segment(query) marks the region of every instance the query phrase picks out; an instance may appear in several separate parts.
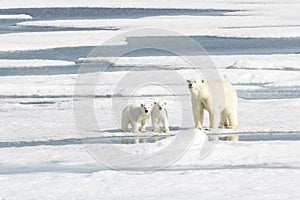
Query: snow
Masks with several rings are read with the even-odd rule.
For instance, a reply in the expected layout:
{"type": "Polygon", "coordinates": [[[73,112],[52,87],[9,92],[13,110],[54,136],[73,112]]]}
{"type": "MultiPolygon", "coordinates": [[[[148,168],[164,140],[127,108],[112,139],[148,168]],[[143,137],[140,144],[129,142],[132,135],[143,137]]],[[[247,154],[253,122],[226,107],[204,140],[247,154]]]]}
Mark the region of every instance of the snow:
{"type": "Polygon", "coordinates": [[[259,15],[255,16],[250,16],[246,15],[247,16],[172,16],[150,17],[145,17],[138,19],[107,19],[85,20],[63,20],[41,21],[36,21],[22,22],[18,23],[18,26],[39,26],[62,27],[98,28],[111,26],[123,30],[131,30],[137,28],[161,28],[174,31],[184,35],[194,36],[217,36],[222,37],[263,38],[292,37],[299,37],[299,21],[287,20],[284,18],[279,18],[263,17],[259,15]]]}
{"type": "MultiPolygon", "coordinates": [[[[296,168],[300,167],[300,163],[298,157],[299,141],[262,141],[256,142],[250,141],[229,142],[223,141],[219,141],[210,154],[205,159],[201,159],[199,155],[202,145],[200,144],[193,144],[182,158],[166,168],[160,170],[182,170],[187,169],[194,170],[198,168],[209,169],[219,168],[226,169],[233,167],[240,168],[243,166],[262,168],[296,168]]],[[[9,148],[5,147],[1,147],[2,154],[1,155],[2,164],[0,167],[2,173],[12,173],[12,171],[24,166],[25,170],[30,170],[31,167],[36,167],[32,171],[37,171],[39,167],[43,168],[42,171],[51,172],[51,166],[47,168],[48,163],[59,170],[72,169],[80,173],[96,172],[110,169],[109,167],[97,162],[86,150],[83,145],[79,144],[59,145],[42,145],[32,146],[33,142],[21,147],[9,148]],[[33,149],[38,150],[39,155],[32,151],[33,149]],[[9,164],[13,167],[8,168],[9,164]]],[[[148,143],[135,145],[121,144],[113,144],[123,150],[129,152],[138,149],[142,151],[152,151],[167,144],[173,138],[169,138],[153,143],[148,143]]],[[[199,133],[198,140],[203,140],[205,135],[199,133]]],[[[102,144],[104,146],[109,144],[102,144]]]]}
{"type": "Polygon", "coordinates": [[[99,199],[99,197],[106,199],[138,199],[142,197],[147,200],[160,198],[165,199],[176,198],[181,199],[185,198],[192,199],[198,199],[202,197],[206,199],[232,199],[236,198],[243,199],[253,198],[258,199],[297,199],[297,186],[297,178],[299,178],[299,171],[294,169],[289,170],[261,169],[249,170],[238,169],[234,170],[224,170],[219,173],[211,171],[183,171],[157,172],[148,174],[108,171],[103,171],[89,175],[85,174],[59,174],[48,173],[28,175],[16,175],[4,181],[9,184],[14,184],[16,188],[9,188],[7,191],[7,185],[4,186],[2,194],[8,197],[27,199],[30,197],[39,197],[41,193],[44,199],[71,199],[75,197],[79,199],[99,199]],[[189,183],[191,186],[187,188],[185,183],[189,183]],[[37,191],[30,188],[39,188],[37,191]],[[28,184],[22,185],[23,181],[28,184]],[[28,196],[23,196],[24,192],[28,196]],[[285,188],[289,188],[287,192],[285,188]],[[34,183],[32,179],[36,180],[34,183]]]}
{"type": "MultiPolygon", "coordinates": [[[[258,56],[250,55],[237,55],[233,56],[210,56],[221,77],[237,85],[238,90],[252,90],[266,88],[271,88],[275,86],[284,86],[295,87],[299,86],[300,74],[298,73],[299,67],[299,55],[262,55],[258,56]]],[[[0,91],[2,96],[72,96],[74,91],[74,85],[76,81],[76,75],[59,75],[53,76],[38,75],[34,76],[18,76],[0,77],[0,91]]],[[[194,68],[189,65],[181,58],[169,56],[170,57],[123,57],[118,59],[108,58],[93,58],[81,59],[89,62],[102,61],[111,61],[116,67],[128,65],[138,69],[144,69],[148,67],[161,70],[167,73],[167,70],[177,70],[177,72],[186,78],[192,77],[194,72],[191,68],[194,68]]],[[[123,71],[107,72],[102,75],[102,84],[97,87],[95,94],[100,95],[110,95],[114,94],[113,85],[117,81],[127,73],[123,71]]],[[[26,65],[26,62],[32,63],[32,59],[25,62],[20,61],[12,62],[7,61],[1,64],[5,66],[9,65],[13,66],[18,65],[26,65]]],[[[43,65],[36,62],[33,66],[38,66],[43,65]]],[[[51,65],[62,64],[61,62],[53,64],[51,60],[51,65]]],[[[49,66],[48,60],[44,62],[49,66]]],[[[188,90],[184,93],[188,96],[188,90]]],[[[143,72],[134,72],[138,74],[143,72]]]]}
{"type": "Polygon", "coordinates": [[[29,60],[13,60],[1,59],[0,62],[0,68],[25,68],[38,67],[42,67],[61,66],[70,66],[75,65],[75,62],[59,60],[43,60],[39,59],[29,60]]]}
{"type": "MultiPolygon", "coordinates": [[[[74,92],[74,85],[76,82],[76,75],[68,75],[46,76],[42,75],[33,77],[29,76],[21,77],[17,76],[5,77],[7,76],[0,77],[0,90],[2,96],[41,96],[39,97],[48,96],[72,96],[74,92]]],[[[260,89],[271,87],[277,84],[283,86],[287,84],[295,87],[299,86],[300,74],[294,71],[264,70],[259,71],[251,70],[227,69],[229,70],[219,70],[220,77],[237,85],[238,89],[243,89],[242,86],[257,86],[261,86],[260,89]]],[[[115,86],[114,81],[120,80],[125,74],[125,72],[107,72],[101,76],[102,83],[98,85],[94,94],[102,96],[109,95],[120,95],[113,90],[115,86]]],[[[193,77],[194,70],[182,70],[177,72],[186,78],[193,77]]],[[[154,95],[160,93],[161,95],[167,93],[159,91],[153,91],[154,95]]],[[[188,95],[188,89],[182,94],[188,95]]],[[[137,74],[142,74],[142,72],[134,72],[137,74]]],[[[161,70],[166,74],[169,72],[161,70]]],[[[93,86],[92,82],[89,86],[93,86]]],[[[257,88],[253,87],[253,90],[257,88]]]]}
{"type": "MultiPolygon", "coordinates": [[[[94,46],[99,45],[104,42],[111,38],[111,37],[117,33],[113,31],[78,31],[74,32],[68,31],[62,31],[58,32],[41,32],[18,33],[0,34],[0,41],[1,45],[0,47],[0,51],[17,51],[34,50],[38,50],[52,48],[72,47],[85,46],[94,46]]],[[[111,45],[121,45],[126,43],[122,38],[118,41],[114,40],[114,42],[111,42],[111,45]]]]}
{"type": "Polygon", "coordinates": [[[17,15],[0,15],[0,19],[31,19],[33,18],[29,15],[23,14],[19,14],[17,15]]]}
{"type": "Polygon", "coordinates": [[[246,199],[250,198],[263,199],[297,199],[300,174],[298,152],[299,142],[289,142],[279,141],[277,142],[245,142],[233,143],[223,142],[219,143],[211,154],[204,160],[195,159],[192,151],[188,154],[190,159],[183,161],[180,166],[175,163],[173,167],[151,173],[124,171],[112,171],[96,163],[80,145],[57,146],[44,148],[46,146],[2,149],[1,160],[3,160],[1,167],[2,175],[0,180],[2,187],[0,194],[3,198],[28,199],[37,198],[41,196],[46,199],[80,198],[91,199],[103,198],[108,199],[120,198],[125,199],[137,199],[143,197],[143,199],[172,198],[181,198],[198,199],[202,197],[206,199],[246,199]],[[39,154],[33,153],[33,147],[39,154]],[[190,160],[197,162],[191,165],[190,160]]]}
{"type": "MultiPolygon", "coordinates": [[[[63,140],[69,138],[78,138],[75,121],[74,123],[72,100],[64,98],[50,99],[52,98],[35,98],[29,99],[17,99],[9,101],[1,100],[1,123],[6,123],[0,129],[1,134],[0,139],[1,142],[9,141],[11,142],[24,141],[28,142],[33,141],[58,140],[63,140]],[[37,124],[30,123],[39,120],[44,119],[37,124]],[[16,117],[19,120],[16,127],[16,117]]],[[[297,99],[271,99],[269,100],[239,100],[239,111],[240,127],[237,133],[252,133],[256,132],[261,133],[285,133],[297,131],[300,128],[298,111],[300,106],[300,101],[297,99]],[[281,119],[281,115],[287,116],[281,119]],[[253,109],[248,111],[249,106],[253,109]],[[273,110],[276,106],[276,111],[273,110]]],[[[111,101],[99,98],[95,100],[95,111],[99,126],[102,127],[98,130],[90,130],[83,133],[84,137],[99,137],[99,131],[106,136],[126,136],[126,134],[120,132],[120,121],[115,122],[113,118],[119,118],[121,110],[115,114],[118,116],[108,116],[111,112],[111,101]]],[[[180,116],[176,115],[177,107],[178,102],[174,101],[168,100],[168,111],[170,118],[170,127],[177,127],[181,125],[180,121],[180,116]]],[[[205,117],[205,127],[208,123],[207,114],[205,117]]],[[[186,96],[187,106],[189,106],[189,96],[186,96]]],[[[154,97],[149,97],[148,101],[154,101],[154,97]]],[[[177,133],[176,129],[171,134],[177,133]]]]}
{"type": "MultiPolygon", "coordinates": [[[[45,1],[31,0],[25,1],[1,0],[0,7],[0,157],[0,199],[174,199],[299,199],[300,163],[299,159],[300,145],[300,105],[299,4],[298,0],[237,1],[233,0],[189,0],[184,2],[180,0],[139,0],[65,1],[51,0],[45,1]],[[100,45],[100,50],[107,51],[101,45],[110,38],[131,30],[150,27],[168,29],[189,36],[210,36],[211,42],[223,37],[232,37],[240,45],[249,45],[246,41],[279,41],[292,49],[288,54],[275,54],[282,46],[271,45],[250,49],[247,54],[240,49],[230,52],[220,44],[213,46],[212,55],[195,57],[190,51],[181,56],[159,56],[155,54],[127,57],[84,57],[90,53],[81,49],[100,45]],[[238,92],[239,130],[203,131],[194,130],[189,92],[184,79],[204,76],[215,69],[219,77],[232,83],[238,92]],[[160,100],[167,101],[167,106],[171,131],[167,133],[153,133],[149,125],[146,133],[124,133],[119,130],[122,103],[135,102],[151,102],[160,100]],[[106,19],[94,15],[90,17],[85,13],[84,17],[68,15],[60,17],[49,14],[37,15],[44,8],[73,10],[79,8],[111,8],[113,17],[106,19]],[[94,77],[99,78],[97,84],[83,83],[78,97],[74,94],[77,78],[77,71],[82,63],[92,64],[92,70],[79,76],[88,79],[94,77]],[[167,82],[164,87],[153,84],[140,86],[136,83],[158,75],[167,82]],[[200,74],[186,61],[195,59],[212,61],[213,67],[204,63],[200,66],[200,74]],[[167,148],[179,138],[192,138],[191,145],[182,147],[182,142],[169,152],[167,148]],[[85,121],[78,121],[78,106],[81,102],[85,109],[92,107],[92,113],[80,113],[85,121]],[[116,86],[122,78],[133,73],[136,81],[116,86]],[[100,63],[111,63],[109,71],[96,73],[100,63]],[[136,8],[146,15],[134,16],[129,10],[121,8],[136,8]],[[96,127],[88,128],[90,115],[95,115],[96,127]],[[137,88],[131,95],[123,93],[127,85],[137,88]],[[192,125],[182,126],[183,111],[190,114],[185,117],[192,125]],[[172,72],[182,77],[182,82],[172,82],[172,72]],[[157,167],[157,159],[164,157],[163,162],[176,156],[169,162],[157,167]],[[140,159],[139,167],[151,164],[144,168],[132,168],[136,158],[140,159]],[[114,148],[126,153],[125,158],[110,150],[114,148]],[[210,15],[195,14],[196,9],[204,9],[210,15]],[[235,136],[235,141],[214,140],[221,134],[220,140],[235,136]],[[104,153],[109,162],[99,159],[99,153],[104,153]],[[175,96],[168,88],[175,88],[179,96],[175,96]],[[127,158],[134,158],[126,163],[119,164],[127,158]],[[177,157],[178,149],[185,154],[177,157]],[[155,15],[149,14],[151,7],[155,15]],[[118,12],[128,14],[119,16],[118,12]],[[180,135],[180,131],[187,135],[180,135]]],[[[149,31],[137,36],[141,40],[151,36],[172,36],[168,34],[149,31]]],[[[129,44],[130,38],[119,37],[112,45],[122,48],[129,44]]],[[[208,115],[205,111],[204,126],[208,126],[208,115]]]]}
{"type": "Polygon", "coordinates": [[[263,3],[259,0],[255,0],[250,2],[244,2],[242,1],[238,2],[234,0],[225,1],[221,0],[214,1],[206,0],[201,1],[191,0],[187,3],[183,3],[182,1],[178,0],[163,0],[147,1],[131,0],[127,1],[117,0],[112,1],[108,0],[104,0],[100,2],[96,0],[91,0],[83,2],[81,1],[74,1],[76,2],[70,0],[66,1],[52,0],[45,2],[41,2],[37,0],[31,0],[24,2],[19,2],[8,0],[3,0],[1,3],[1,8],[40,8],[47,7],[45,8],[58,7],[58,8],[65,7],[96,7],[129,8],[188,8],[193,9],[197,8],[210,9],[214,8],[219,9],[247,9],[251,10],[255,8],[259,10],[262,8],[270,8],[270,10],[274,8],[280,9],[279,6],[283,8],[286,7],[292,8],[292,10],[297,10],[293,5],[300,3],[296,0],[288,0],[283,2],[280,0],[268,0],[263,3]]]}
{"type": "MultiPolygon", "coordinates": [[[[229,8],[231,6],[225,4],[224,2],[220,1],[216,3],[210,3],[210,1],[189,1],[189,4],[184,4],[180,1],[176,0],[170,1],[165,0],[160,2],[158,5],[158,1],[150,1],[152,2],[144,1],[131,0],[125,2],[120,0],[114,1],[110,1],[106,0],[99,2],[95,0],[90,1],[86,2],[76,1],[77,2],[70,1],[66,1],[62,2],[57,0],[53,0],[45,2],[41,2],[36,0],[32,0],[20,3],[15,3],[14,1],[4,0],[1,5],[1,8],[24,8],[55,7],[112,7],[129,8],[127,7],[136,8],[189,8],[202,7],[206,8],[219,7],[225,7],[229,8]]],[[[245,5],[244,8],[249,7],[249,5],[245,5]]],[[[231,3],[234,1],[228,1],[231,3]]],[[[237,5],[240,7],[241,5],[237,5]]]]}
{"type": "MultiPolygon", "coordinates": [[[[227,68],[228,69],[253,69],[276,70],[292,70],[296,71],[300,69],[300,54],[273,54],[271,55],[229,55],[225,56],[213,55],[209,55],[209,59],[212,61],[216,68],[221,69],[227,68]]],[[[184,56],[180,57],[176,56],[161,56],[157,57],[153,56],[142,56],[138,57],[122,57],[118,58],[114,57],[93,57],[79,58],[78,61],[84,63],[93,63],[102,62],[106,61],[112,63],[117,66],[132,66],[136,67],[151,66],[155,66],[158,62],[161,67],[166,67],[169,69],[179,69],[194,68],[185,60],[190,60],[198,57],[193,56],[184,56]]],[[[210,67],[208,66],[201,66],[201,68],[210,67]]],[[[205,56],[199,56],[200,58],[205,56]]]]}

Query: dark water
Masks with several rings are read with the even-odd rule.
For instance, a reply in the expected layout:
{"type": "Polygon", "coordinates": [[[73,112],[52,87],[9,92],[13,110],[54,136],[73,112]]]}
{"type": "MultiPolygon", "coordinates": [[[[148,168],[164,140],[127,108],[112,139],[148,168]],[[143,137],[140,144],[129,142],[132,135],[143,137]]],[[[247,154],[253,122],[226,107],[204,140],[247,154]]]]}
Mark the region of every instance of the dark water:
{"type": "MultiPolygon", "coordinates": [[[[49,20],[58,19],[62,20],[75,19],[107,19],[138,18],[150,16],[178,16],[182,15],[201,16],[209,15],[214,16],[221,16],[231,10],[212,10],[190,9],[158,9],[136,8],[28,8],[24,9],[20,9],[0,9],[0,14],[26,14],[32,16],[34,20],[49,20]]],[[[268,54],[300,54],[300,38],[234,38],[199,36],[191,36],[191,38],[206,50],[209,55],[215,55],[268,54]]],[[[73,66],[38,67],[34,68],[6,68],[0,69],[0,76],[13,76],[46,75],[77,74],[81,63],[77,60],[83,57],[87,57],[96,46],[82,46],[80,47],[72,47],[54,48],[42,50],[36,50],[5,52],[0,52],[0,59],[33,59],[56,60],[64,60],[76,62],[73,66]]],[[[125,49],[139,47],[145,44],[166,44],[171,45],[173,49],[184,53],[182,56],[199,55],[199,52],[192,49],[186,49],[179,43],[186,37],[173,37],[135,37],[127,38],[127,45],[106,46],[96,47],[102,56],[112,56],[117,54],[125,49]]],[[[17,22],[28,21],[23,19],[2,19],[0,22],[0,34],[9,33],[35,32],[50,31],[67,31],[90,30],[118,30],[118,27],[80,28],[52,27],[47,26],[43,27],[32,26],[26,27],[15,26],[17,22]]],[[[300,93],[298,88],[266,88],[261,90],[249,91],[239,91],[239,97],[246,99],[290,98],[299,98],[300,93]]],[[[142,49],[134,52],[130,52],[125,56],[167,56],[174,55],[172,53],[155,49],[142,49]]],[[[134,66],[117,66],[107,63],[110,66],[107,70],[112,71],[145,70],[157,70],[157,66],[138,67],[134,66]]],[[[97,63],[95,66],[86,72],[96,72],[103,69],[97,68],[97,63]]]]}
{"type": "MultiPolygon", "coordinates": [[[[0,9],[0,15],[12,15],[23,14],[30,15],[33,19],[31,20],[60,20],[83,19],[135,19],[143,17],[164,16],[179,16],[183,15],[196,16],[221,16],[225,13],[233,12],[238,10],[225,10],[203,9],[176,9],[142,8],[90,8],[86,7],[78,8],[71,7],[69,8],[28,8],[6,9],[0,9]]],[[[43,26],[45,27],[29,26],[28,27],[22,26],[16,26],[17,22],[27,21],[31,21],[27,19],[0,19],[0,33],[25,32],[55,31],[66,31],[89,30],[118,30],[117,27],[86,28],[75,28],[55,27],[43,26]]]]}
{"type": "MultiPolygon", "coordinates": [[[[276,39],[270,38],[253,38],[249,39],[241,38],[207,37],[193,36],[192,39],[193,39],[206,50],[209,55],[229,55],[252,54],[291,54],[300,52],[300,38],[280,38],[276,39]]],[[[0,52],[0,59],[50,59],[67,60],[77,62],[79,58],[88,56],[89,54],[96,46],[85,46],[83,47],[73,47],[57,48],[42,50],[21,51],[7,52],[0,52]]],[[[174,45],[172,48],[182,51],[181,46],[176,43],[182,39],[179,37],[148,37],[146,38],[128,38],[127,41],[128,42],[127,46],[105,46],[97,47],[97,50],[101,52],[101,56],[105,56],[109,57],[117,54],[125,49],[133,47],[138,47],[146,43],[156,43],[158,44],[164,41],[174,45]]],[[[22,68],[16,69],[14,68],[0,69],[0,76],[21,75],[44,75],[67,74],[74,74],[78,72],[80,63],[73,66],[65,66],[34,68],[22,68]]],[[[142,49],[140,50],[128,53],[126,56],[168,56],[173,55],[172,53],[154,49],[142,49]]],[[[132,67],[128,66],[111,66],[109,69],[113,71],[125,71],[132,67]]],[[[194,51],[190,49],[186,49],[183,56],[194,55],[198,55],[199,51],[194,51]]],[[[139,69],[135,70],[145,70],[145,68],[139,69]]]]}
{"type": "MultiPolygon", "coordinates": [[[[195,36],[190,36],[194,40],[206,50],[209,55],[229,55],[252,54],[274,54],[278,53],[283,54],[287,54],[300,53],[300,38],[235,38],[195,36]]],[[[73,47],[57,48],[42,50],[16,51],[17,52],[0,52],[0,59],[61,59],[73,61],[77,61],[79,57],[85,57],[95,48],[99,49],[99,51],[108,52],[100,54],[103,56],[111,56],[113,52],[120,52],[124,49],[128,48],[129,46],[138,47],[146,43],[155,43],[159,44],[162,42],[169,42],[170,44],[174,44],[174,49],[183,47],[175,44],[182,39],[179,37],[148,37],[146,38],[128,38],[127,41],[128,42],[127,46],[93,46],[73,47]]],[[[155,49],[145,49],[130,53],[126,56],[160,56],[173,55],[173,54],[155,49]]],[[[198,55],[200,52],[194,52],[186,48],[185,55],[198,55]]]]}
{"type": "MultiPolygon", "coordinates": [[[[158,135],[160,136],[140,137],[127,136],[115,137],[109,137],[103,138],[105,137],[86,138],[78,139],[80,138],[60,139],[56,140],[36,141],[29,141],[7,142],[0,142],[0,148],[15,147],[28,147],[45,145],[50,146],[70,145],[83,144],[81,143],[90,144],[130,144],[149,143],[153,143],[164,139],[174,135],[158,135]]],[[[251,134],[247,133],[237,134],[235,135],[239,135],[239,140],[242,141],[276,141],[274,140],[281,141],[296,141],[300,140],[300,134],[297,132],[293,133],[259,133],[251,134]]],[[[233,134],[228,134],[229,136],[233,134]]]]}
{"type": "Polygon", "coordinates": [[[6,9],[1,9],[0,14],[4,15],[7,14],[26,14],[31,16],[35,20],[72,19],[89,19],[93,18],[104,19],[129,18],[138,18],[150,16],[178,16],[182,15],[199,16],[220,16],[226,13],[238,11],[239,10],[231,10],[199,9],[174,9],[152,8],[101,8],[83,7],[79,8],[75,7],[71,7],[67,8],[28,8],[6,9]]]}
{"type": "MultiPolygon", "coordinates": [[[[178,16],[182,15],[197,16],[221,16],[225,13],[237,11],[235,10],[190,9],[161,9],[139,8],[20,8],[16,9],[0,9],[0,15],[25,14],[32,16],[34,20],[59,20],[86,19],[122,19],[129,18],[133,19],[152,16],[178,16]]],[[[190,37],[206,50],[209,55],[266,54],[291,54],[300,52],[300,38],[231,38],[219,37],[197,36],[190,37]]],[[[0,76],[31,75],[46,75],[69,74],[77,74],[80,64],[77,60],[82,57],[87,57],[96,46],[83,46],[79,47],[73,47],[55,48],[43,50],[16,51],[10,52],[0,52],[0,59],[34,59],[65,60],[77,62],[74,66],[41,67],[37,68],[12,68],[0,69],[0,76]]],[[[194,55],[199,55],[199,52],[189,48],[185,49],[179,42],[184,41],[184,37],[135,37],[127,38],[127,45],[119,46],[105,46],[97,47],[98,51],[101,52],[101,56],[112,56],[117,54],[125,49],[139,47],[145,44],[164,44],[173,45],[172,49],[183,52],[183,56],[194,55]]],[[[50,31],[71,31],[94,30],[117,30],[120,28],[111,26],[92,28],[79,28],[57,27],[46,26],[42,27],[34,26],[16,26],[17,23],[23,21],[29,21],[25,19],[2,19],[0,22],[0,34],[9,33],[35,32],[50,31]]],[[[154,49],[142,49],[137,51],[128,53],[126,56],[164,56],[173,55],[172,53],[154,49]]],[[[131,70],[132,66],[110,66],[109,71],[124,71],[131,70]]],[[[132,70],[152,70],[150,66],[149,68],[137,68],[132,70]]],[[[99,69],[91,69],[91,73],[99,69]]]]}
{"type": "MultiPolygon", "coordinates": [[[[90,8],[86,7],[78,8],[71,7],[69,8],[28,8],[6,9],[0,9],[0,15],[10,15],[25,14],[31,16],[33,20],[61,20],[84,19],[135,19],[143,17],[164,16],[180,16],[184,15],[195,16],[221,16],[225,13],[233,12],[238,10],[225,10],[203,9],[181,9],[137,8],[90,8]]],[[[57,31],[67,31],[110,30],[118,30],[118,27],[106,26],[101,27],[83,28],[77,28],[42,26],[44,27],[34,26],[17,26],[17,22],[30,21],[30,19],[0,19],[0,34],[8,33],[27,32],[57,31]]]]}
{"type": "Polygon", "coordinates": [[[239,98],[245,99],[248,100],[269,99],[291,99],[300,98],[300,88],[298,87],[285,87],[275,88],[269,87],[271,88],[266,88],[254,90],[239,90],[238,93],[239,98]]]}
{"type": "MultiPolygon", "coordinates": [[[[0,148],[17,147],[28,147],[45,145],[50,146],[73,145],[85,143],[86,144],[130,144],[149,143],[153,143],[167,138],[175,135],[161,135],[157,136],[134,137],[132,136],[108,137],[80,138],[59,139],[57,140],[35,141],[28,141],[6,142],[0,142],[0,148]]],[[[248,133],[234,134],[239,136],[239,141],[296,141],[300,141],[300,135],[298,131],[293,133],[248,133]]],[[[212,135],[208,135],[208,137],[212,137],[212,135]]],[[[232,135],[231,133],[226,136],[232,135]]]]}
{"type": "Polygon", "coordinates": [[[28,141],[6,142],[0,142],[0,148],[15,147],[28,147],[45,145],[50,146],[70,145],[83,144],[81,143],[90,144],[130,144],[149,143],[153,143],[166,138],[170,136],[167,135],[166,136],[162,136],[140,137],[132,137],[134,136],[126,137],[114,137],[82,138],[78,138],[60,139],[56,140],[36,141],[28,141]]]}

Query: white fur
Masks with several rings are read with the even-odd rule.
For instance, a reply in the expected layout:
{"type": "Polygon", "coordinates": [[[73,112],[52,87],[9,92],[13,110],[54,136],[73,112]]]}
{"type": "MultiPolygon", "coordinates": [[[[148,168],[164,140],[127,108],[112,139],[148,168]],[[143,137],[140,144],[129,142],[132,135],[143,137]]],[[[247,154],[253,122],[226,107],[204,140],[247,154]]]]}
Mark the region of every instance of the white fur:
{"type": "Polygon", "coordinates": [[[234,129],[238,128],[237,107],[237,95],[236,91],[231,84],[225,81],[212,81],[208,82],[204,80],[191,79],[187,81],[192,97],[192,106],[195,124],[195,128],[202,130],[203,126],[203,121],[204,109],[208,111],[209,115],[210,127],[211,129],[215,129],[219,122],[219,128],[229,128],[234,129]]]}
{"type": "Polygon", "coordinates": [[[131,124],[132,130],[132,132],[139,132],[137,131],[145,132],[146,130],[147,123],[149,119],[153,104],[141,104],[139,105],[128,105],[123,109],[122,116],[122,125],[121,129],[125,132],[129,132],[128,125],[131,124]],[[147,110],[148,112],[146,113],[145,111],[147,110]]]}
{"type": "Polygon", "coordinates": [[[163,128],[162,131],[164,132],[168,132],[169,130],[168,118],[168,114],[166,108],[166,103],[164,102],[155,102],[153,108],[151,112],[152,124],[154,133],[155,132],[159,132],[160,130],[160,124],[163,124],[163,128]]]}

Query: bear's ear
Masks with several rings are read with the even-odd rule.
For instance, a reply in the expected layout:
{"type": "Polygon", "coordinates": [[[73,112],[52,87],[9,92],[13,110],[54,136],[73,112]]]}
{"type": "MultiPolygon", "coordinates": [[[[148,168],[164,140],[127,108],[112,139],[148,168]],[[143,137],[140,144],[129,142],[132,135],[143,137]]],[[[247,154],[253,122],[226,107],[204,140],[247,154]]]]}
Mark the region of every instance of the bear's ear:
{"type": "Polygon", "coordinates": [[[141,104],[141,107],[144,107],[144,104],[141,104]]]}
{"type": "Polygon", "coordinates": [[[202,83],[206,82],[204,81],[206,80],[201,80],[202,83]]]}

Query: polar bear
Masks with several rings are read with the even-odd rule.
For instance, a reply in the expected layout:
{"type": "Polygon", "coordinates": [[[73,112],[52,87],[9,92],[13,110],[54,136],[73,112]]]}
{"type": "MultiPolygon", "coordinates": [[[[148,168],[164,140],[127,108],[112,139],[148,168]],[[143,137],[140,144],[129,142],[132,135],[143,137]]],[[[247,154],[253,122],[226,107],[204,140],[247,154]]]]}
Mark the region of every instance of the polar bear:
{"type": "Polygon", "coordinates": [[[210,124],[210,129],[215,129],[219,123],[219,128],[238,129],[237,106],[237,100],[238,100],[236,91],[231,84],[227,82],[222,80],[208,81],[202,80],[192,79],[187,81],[188,87],[191,93],[192,106],[194,119],[195,123],[195,128],[202,130],[204,111],[204,109],[208,111],[210,124]]]}
{"type": "Polygon", "coordinates": [[[150,117],[151,109],[152,111],[153,104],[146,104],[134,105],[130,104],[132,105],[128,105],[123,109],[122,116],[121,129],[125,132],[129,132],[128,125],[131,124],[132,130],[132,132],[139,132],[137,131],[145,132],[147,123],[150,117]]]}
{"type": "Polygon", "coordinates": [[[166,108],[166,102],[154,102],[154,104],[153,108],[151,112],[151,116],[153,129],[154,132],[159,132],[160,130],[160,126],[161,122],[163,124],[163,128],[162,131],[164,132],[168,132],[169,130],[168,118],[168,114],[166,108]]]}

